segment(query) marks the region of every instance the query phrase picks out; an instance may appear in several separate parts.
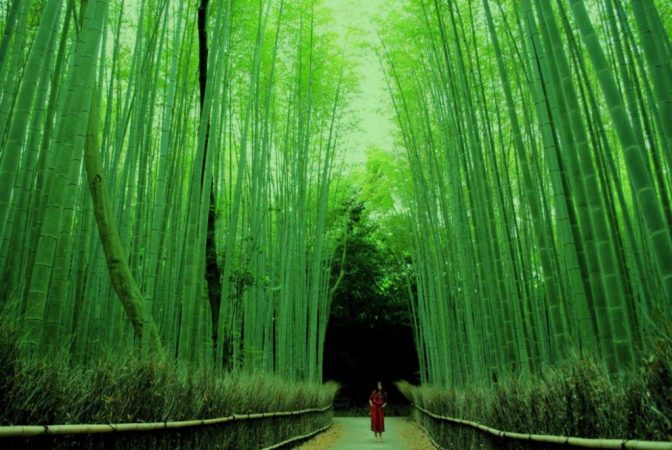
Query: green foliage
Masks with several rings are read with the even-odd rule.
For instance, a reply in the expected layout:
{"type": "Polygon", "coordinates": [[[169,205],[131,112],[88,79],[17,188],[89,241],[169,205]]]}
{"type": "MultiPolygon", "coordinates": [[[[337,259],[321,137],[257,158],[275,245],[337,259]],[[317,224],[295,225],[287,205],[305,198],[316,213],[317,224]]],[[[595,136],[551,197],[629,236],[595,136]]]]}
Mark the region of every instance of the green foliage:
{"type": "Polygon", "coordinates": [[[389,24],[382,32],[384,58],[399,131],[398,142],[405,149],[410,173],[402,179],[410,194],[398,196],[412,236],[409,245],[417,277],[417,295],[411,301],[423,381],[456,388],[474,382],[488,385],[494,376],[514,371],[525,377],[577,351],[594,354],[614,373],[638,366],[634,354],[670,317],[672,245],[670,203],[669,119],[662,117],[669,112],[670,8],[661,2],[643,1],[631,8],[615,0],[555,2],[524,0],[520,2],[408,0],[404,8],[389,12],[389,24]]]}
{"type": "MultiPolygon", "coordinates": [[[[604,364],[585,358],[574,356],[534,377],[506,376],[488,388],[472,386],[457,390],[427,385],[418,387],[402,381],[397,384],[402,393],[415,404],[440,415],[476,421],[500,430],[526,433],[601,438],[652,440],[669,440],[672,435],[671,395],[672,389],[669,379],[672,375],[672,342],[669,338],[661,340],[654,346],[641,370],[618,376],[612,375],[604,364]]],[[[500,448],[509,448],[505,442],[492,440],[476,430],[436,420],[416,411],[414,416],[444,448],[500,448]]],[[[510,443],[510,448],[519,448],[519,444],[510,443]]]]}
{"type": "MultiPolygon", "coordinates": [[[[322,385],[290,382],[270,375],[241,373],[220,378],[198,371],[187,371],[175,365],[131,355],[100,356],[85,366],[78,363],[69,363],[65,357],[28,357],[21,353],[15,339],[4,326],[0,330],[0,424],[65,424],[173,421],[222,417],[237,413],[291,411],[328,406],[332,401],[339,387],[333,383],[322,385]]],[[[184,447],[210,449],[258,449],[323,426],[331,420],[331,412],[284,419],[265,419],[260,423],[237,423],[194,430],[162,433],[147,433],[134,436],[75,436],[26,440],[3,440],[3,448],[38,448],[47,444],[51,448],[70,448],[83,446],[87,448],[137,448],[141,447],[166,448],[184,447]]]]}
{"type": "MultiPolygon", "coordinates": [[[[346,321],[354,326],[365,325],[372,327],[385,327],[385,325],[409,325],[411,321],[407,301],[406,285],[413,277],[409,261],[399,261],[399,256],[393,253],[387,244],[387,237],[382,235],[383,229],[370,217],[371,213],[358,196],[354,196],[343,205],[344,212],[347,216],[348,239],[341,241],[334,254],[341,254],[343,245],[347,247],[343,278],[332,298],[331,316],[333,320],[346,321]]],[[[333,260],[332,280],[339,275],[341,261],[333,260]]]]}
{"type": "MultiPolygon", "coordinates": [[[[578,432],[579,417],[591,417],[594,432],[624,421],[620,407],[669,420],[669,393],[652,408],[646,391],[666,392],[670,365],[655,357],[628,390],[615,378],[638,367],[637,352],[670,318],[672,291],[672,127],[671,6],[659,0],[522,1],[414,0],[394,3],[382,24],[380,49],[398,128],[397,149],[366,148],[367,166],[346,175],[341,166],[341,139],[356,119],[348,108],[356,81],[333,36],[322,29],[329,19],[318,1],[210,1],[204,23],[209,44],[208,65],[200,67],[196,1],[143,0],[127,1],[0,0],[0,309],[16,299],[8,321],[22,338],[21,350],[4,347],[1,388],[18,418],[66,420],[65,404],[72,398],[71,417],[143,417],[227,409],[224,397],[212,407],[188,398],[220,399],[229,381],[207,381],[205,374],[270,372],[291,380],[320,382],[328,316],[361,322],[413,323],[422,380],[444,388],[483,387],[507,373],[514,377],[498,386],[511,396],[500,401],[521,420],[534,394],[556,409],[561,395],[577,396],[563,418],[578,432]],[[125,360],[142,335],[162,344],[166,361],[125,360]],[[576,371],[546,369],[574,352],[594,356],[599,363],[576,362],[576,371]],[[77,367],[101,352],[117,356],[91,367],[77,367]],[[182,364],[200,375],[200,388],[184,378],[182,364]],[[95,411],[84,408],[84,399],[95,395],[95,411]],[[16,380],[31,373],[35,378],[22,386],[16,380]],[[49,363],[39,357],[62,354],[49,363]]],[[[259,391],[231,384],[230,389],[253,402],[259,391]]],[[[541,408],[539,421],[561,426],[541,408]]],[[[631,431],[647,426],[630,415],[631,431]]],[[[511,425],[505,417],[493,410],[492,420],[511,425]]]]}
{"type": "Polygon", "coordinates": [[[220,372],[228,370],[264,370],[295,379],[321,381],[319,352],[326,326],[329,271],[340,224],[328,222],[338,172],[340,111],[354,83],[331,38],[314,25],[324,22],[324,12],[311,2],[237,1],[209,2],[205,20],[208,65],[199,74],[198,2],[157,0],[66,2],[33,0],[7,3],[2,9],[3,31],[0,52],[0,174],[5,181],[0,189],[0,307],[17,298],[16,314],[10,318],[34,353],[62,350],[83,361],[100,348],[124,353],[144,336],[163,346],[168,358],[220,372]],[[199,78],[206,80],[201,99],[199,78]],[[86,171],[82,170],[82,154],[86,153],[86,171]]]}

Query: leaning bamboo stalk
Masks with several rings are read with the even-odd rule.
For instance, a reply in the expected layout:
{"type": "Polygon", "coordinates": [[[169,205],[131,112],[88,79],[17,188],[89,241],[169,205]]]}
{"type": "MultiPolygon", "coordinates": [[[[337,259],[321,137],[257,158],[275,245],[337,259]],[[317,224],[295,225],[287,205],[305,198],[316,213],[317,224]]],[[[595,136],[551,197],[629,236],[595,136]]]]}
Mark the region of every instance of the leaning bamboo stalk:
{"type": "Polygon", "coordinates": [[[141,423],[79,424],[51,425],[26,425],[4,426],[0,427],[0,438],[7,437],[27,437],[45,435],[99,434],[141,431],[152,431],[168,429],[178,429],[221,424],[229,422],[301,415],[325,412],[332,408],[332,403],[324,407],[303,409],[304,410],[259,413],[233,414],[222,417],[207,419],[200,419],[181,421],[170,421],[141,423]]]}
{"type": "Polygon", "coordinates": [[[672,442],[618,439],[583,438],[579,437],[535,434],[504,431],[473,421],[439,415],[429,411],[419,406],[413,405],[417,410],[434,419],[445,421],[471,427],[492,435],[503,438],[534,442],[554,444],[584,448],[611,449],[665,450],[672,450],[672,442]]]}

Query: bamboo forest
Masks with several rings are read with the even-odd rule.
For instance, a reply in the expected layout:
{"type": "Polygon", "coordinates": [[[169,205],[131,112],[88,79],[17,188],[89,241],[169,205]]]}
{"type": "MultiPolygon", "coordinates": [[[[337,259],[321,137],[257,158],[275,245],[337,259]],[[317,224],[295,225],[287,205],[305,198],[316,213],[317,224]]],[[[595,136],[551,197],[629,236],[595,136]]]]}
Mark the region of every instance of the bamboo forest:
{"type": "Polygon", "coordinates": [[[672,1],[657,0],[0,0],[0,449],[178,449],[523,449],[532,448],[672,449],[672,1]],[[385,434],[373,425],[385,409],[385,434]]]}

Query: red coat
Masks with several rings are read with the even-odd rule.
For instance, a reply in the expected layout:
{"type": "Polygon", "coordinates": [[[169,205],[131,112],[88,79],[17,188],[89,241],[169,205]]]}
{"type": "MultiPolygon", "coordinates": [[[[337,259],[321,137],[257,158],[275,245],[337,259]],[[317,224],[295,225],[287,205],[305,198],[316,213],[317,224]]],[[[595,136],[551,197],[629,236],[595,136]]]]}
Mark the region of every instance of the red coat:
{"type": "Polygon", "coordinates": [[[383,392],[379,392],[375,389],[371,394],[369,399],[372,404],[371,409],[371,431],[379,433],[385,432],[384,425],[384,419],[383,406],[386,402],[386,394],[383,392]]]}

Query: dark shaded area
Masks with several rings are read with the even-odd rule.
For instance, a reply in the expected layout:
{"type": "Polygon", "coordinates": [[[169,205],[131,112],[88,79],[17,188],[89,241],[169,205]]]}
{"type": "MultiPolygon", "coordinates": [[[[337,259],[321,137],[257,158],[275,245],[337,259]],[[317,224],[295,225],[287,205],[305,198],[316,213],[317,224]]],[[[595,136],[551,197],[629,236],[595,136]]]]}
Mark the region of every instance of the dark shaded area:
{"type": "Polygon", "coordinates": [[[368,398],[377,380],[381,380],[388,395],[387,415],[406,414],[408,402],[395,387],[393,381],[404,379],[418,384],[418,362],[413,340],[412,330],[407,326],[384,324],[373,327],[367,327],[360,324],[353,325],[340,320],[330,326],[327,334],[325,346],[324,378],[338,381],[343,386],[334,403],[335,414],[368,414],[368,398]]]}
{"type": "MultiPolygon", "coordinates": [[[[218,336],[218,326],[221,298],[221,279],[222,275],[218,261],[215,238],[216,203],[214,179],[212,179],[209,197],[209,206],[206,239],[206,247],[205,276],[207,283],[208,295],[211,311],[213,356],[216,359],[218,336]]],[[[199,53],[199,109],[202,115],[204,109],[207,84],[208,60],[208,32],[207,28],[209,0],[200,0],[197,17],[199,53]]],[[[201,190],[204,190],[204,183],[207,177],[207,157],[210,127],[210,120],[208,116],[205,126],[204,152],[202,161],[201,178],[201,190]]]]}
{"type": "MultiPolygon", "coordinates": [[[[334,403],[336,414],[368,414],[368,398],[378,380],[382,381],[388,394],[387,415],[406,414],[408,402],[394,386],[393,382],[403,378],[415,384],[419,381],[419,366],[414,341],[408,302],[408,289],[414,290],[412,266],[408,257],[395,251],[390,246],[389,239],[380,236],[377,226],[370,219],[364,204],[352,198],[343,208],[343,214],[347,214],[348,224],[347,253],[344,276],[333,297],[330,320],[325,341],[323,376],[325,380],[335,380],[341,384],[342,388],[334,403]]],[[[340,261],[336,261],[332,270],[335,277],[340,271],[340,261]]],[[[335,254],[340,254],[341,246],[335,254]]]]}

